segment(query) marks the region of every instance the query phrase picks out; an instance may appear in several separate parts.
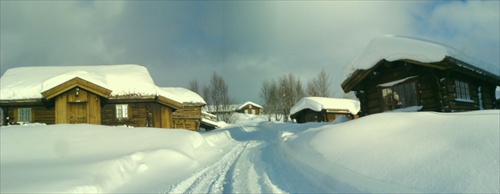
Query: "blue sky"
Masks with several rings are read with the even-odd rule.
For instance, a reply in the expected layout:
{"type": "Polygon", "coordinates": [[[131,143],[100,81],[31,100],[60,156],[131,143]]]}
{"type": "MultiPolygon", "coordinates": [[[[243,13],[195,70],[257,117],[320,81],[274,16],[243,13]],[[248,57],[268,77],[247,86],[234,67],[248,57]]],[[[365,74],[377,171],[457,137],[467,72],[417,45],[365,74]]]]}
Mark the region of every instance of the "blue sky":
{"type": "Polygon", "coordinates": [[[214,71],[222,75],[228,84],[230,94],[239,103],[250,100],[260,103],[259,93],[262,82],[289,73],[299,76],[304,82],[318,74],[322,68],[330,72],[332,80],[332,91],[336,91],[335,96],[342,97],[339,85],[344,80],[344,69],[363,49],[373,37],[388,34],[410,36],[439,42],[457,49],[474,58],[496,65],[500,65],[500,1],[345,1],[217,1],[213,2],[195,1],[79,1],[72,2],[54,1],[1,1],[0,62],[2,75],[8,68],[24,66],[96,65],[113,64],[140,64],[148,68],[157,85],[187,87],[190,80],[198,79],[203,85],[214,71]]]}

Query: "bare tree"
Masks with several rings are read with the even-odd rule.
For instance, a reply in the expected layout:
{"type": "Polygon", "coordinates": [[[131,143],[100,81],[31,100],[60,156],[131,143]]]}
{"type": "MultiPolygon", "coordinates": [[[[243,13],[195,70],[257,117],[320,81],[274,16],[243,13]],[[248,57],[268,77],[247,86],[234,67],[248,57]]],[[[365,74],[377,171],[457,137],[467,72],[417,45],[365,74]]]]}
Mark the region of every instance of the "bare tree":
{"type": "Polygon", "coordinates": [[[297,81],[295,85],[295,90],[294,90],[296,98],[295,101],[297,102],[304,97],[305,97],[305,92],[302,86],[302,82],[301,82],[300,78],[297,78],[297,81]]]}
{"type": "Polygon", "coordinates": [[[322,70],[316,78],[314,78],[308,82],[307,86],[307,94],[310,96],[326,97],[330,97],[331,95],[330,88],[331,82],[329,74],[323,69],[322,70]]]}
{"type": "Polygon", "coordinates": [[[214,72],[210,81],[210,85],[208,87],[204,88],[204,95],[206,91],[208,97],[206,98],[210,101],[213,108],[213,112],[217,113],[218,119],[227,122],[229,118],[231,110],[230,109],[230,105],[231,101],[228,92],[228,87],[223,78],[215,72],[214,72]]]}
{"type": "Polygon", "coordinates": [[[201,95],[200,90],[199,84],[197,79],[195,79],[189,82],[189,89],[194,92],[200,95],[201,95]]]}
{"type": "Polygon", "coordinates": [[[275,80],[271,80],[270,82],[266,80],[267,81],[264,81],[262,86],[261,89],[261,97],[264,99],[265,103],[264,108],[265,112],[269,115],[269,119],[271,118],[271,114],[275,116],[275,120],[281,120],[281,114],[278,114],[280,97],[278,89],[278,86],[275,80]]]}
{"type": "MultiPolygon", "coordinates": [[[[202,92],[202,96],[205,101],[207,104],[208,105],[213,105],[212,100],[210,96],[210,89],[207,85],[203,86],[202,92]]],[[[209,109],[212,107],[208,106],[207,106],[209,110],[207,111],[209,112],[213,112],[214,110],[209,109]]]]}

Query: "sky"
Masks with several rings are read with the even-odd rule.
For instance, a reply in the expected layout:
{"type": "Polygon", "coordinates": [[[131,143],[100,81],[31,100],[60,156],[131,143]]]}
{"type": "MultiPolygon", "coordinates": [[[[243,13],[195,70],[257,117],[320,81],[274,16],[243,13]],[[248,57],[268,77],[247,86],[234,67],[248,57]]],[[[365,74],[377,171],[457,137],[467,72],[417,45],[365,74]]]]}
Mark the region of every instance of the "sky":
{"type": "Polygon", "coordinates": [[[0,65],[2,74],[9,68],[29,66],[56,66],[138,64],[147,67],[157,85],[165,87],[188,87],[191,80],[197,79],[201,85],[207,85],[212,74],[216,72],[224,78],[229,87],[229,95],[239,104],[250,100],[261,104],[260,89],[263,81],[274,79],[289,73],[299,76],[304,85],[324,68],[330,75],[332,96],[343,97],[340,85],[345,78],[345,69],[374,37],[390,34],[415,37],[435,41],[454,48],[469,56],[493,65],[500,65],[500,1],[208,1],[15,1],[1,1],[0,3],[0,65]]]}

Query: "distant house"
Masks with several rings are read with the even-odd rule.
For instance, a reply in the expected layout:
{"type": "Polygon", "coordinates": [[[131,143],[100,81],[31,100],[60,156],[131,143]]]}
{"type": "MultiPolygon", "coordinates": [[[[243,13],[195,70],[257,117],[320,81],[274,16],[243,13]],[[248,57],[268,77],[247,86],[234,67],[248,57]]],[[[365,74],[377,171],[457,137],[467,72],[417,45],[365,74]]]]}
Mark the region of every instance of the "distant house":
{"type": "Polygon", "coordinates": [[[242,103],[244,104],[238,106],[238,108],[236,108],[236,112],[241,113],[257,115],[261,114],[263,107],[255,103],[249,101],[245,103],[242,103]]]}
{"type": "MultiPolygon", "coordinates": [[[[149,127],[172,128],[179,127],[174,124],[174,111],[185,109],[184,98],[165,91],[155,85],[147,69],[138,65],[110,65],[108,66],[69,66],[25,67],[15,68],[7,70],[1,78],[0,95],[0,106],[4,112],[4,124],[27,123],[39,122],[49,124],[72,123],[83,123],[109,125],[126,125],[138,127],[149,127]]],[[[196,131],[196,127],[184,127],[196,131]]]]}
{"type": "Polygon", "coordinates": [[[344,80],[341,86],[345,92],[354,91],[361,103],[361,110],[360,115],[366,115],[388,111],[425,111],[448,112],[468,111],[484,109],[493,109],[499,106],[495,101],[495,88],[500,85],[498,65],[485,65],[481,62],[468,58],[454,50],[436,43],[404,37],[390,36],[384,36],[373,39],[362,54],[351,63],[349,68],[353,71],[348,78],[344,80]]]}
{"type": "Polygon", "coordinates": [[[292,107],[290,111],[290,118],[294,120],[298,123],[313,122],[330,122],[334,121],[337,117],[343,116],[349,119],[357,118],[357,114],[360,109],[360,105],[359,101],[348,99],[327,98],[321,97],[304,97],[292,107]]]}

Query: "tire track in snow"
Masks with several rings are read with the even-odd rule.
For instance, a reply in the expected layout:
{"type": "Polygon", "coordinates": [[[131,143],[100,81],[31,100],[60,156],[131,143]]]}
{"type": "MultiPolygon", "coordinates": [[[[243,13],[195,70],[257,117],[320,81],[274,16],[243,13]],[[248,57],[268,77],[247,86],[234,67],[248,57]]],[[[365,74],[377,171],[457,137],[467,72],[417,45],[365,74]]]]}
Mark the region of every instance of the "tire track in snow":
{"type": "Polygon", "coordinates": [[[245,143],[239,143],[228,153],[220,160],[216,163],[196,173],[189,178],[171,187],[166,193],[223,193],[226,177],[228,173],[246,147],[248,142],[245,143]]]}

